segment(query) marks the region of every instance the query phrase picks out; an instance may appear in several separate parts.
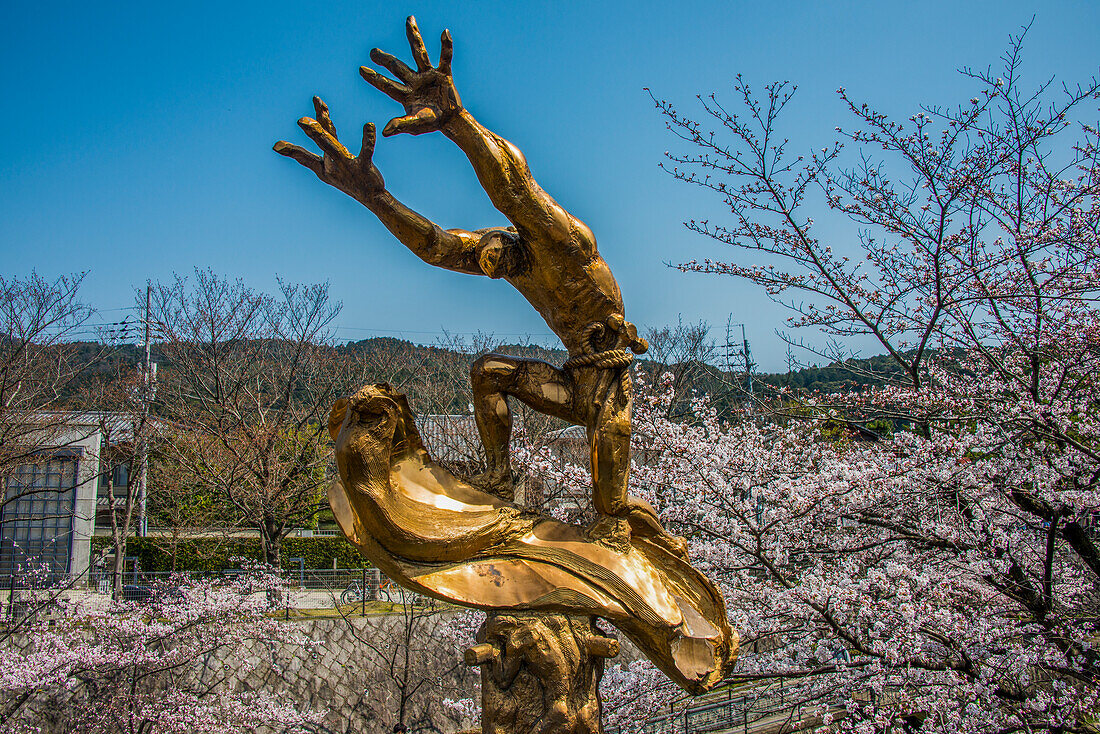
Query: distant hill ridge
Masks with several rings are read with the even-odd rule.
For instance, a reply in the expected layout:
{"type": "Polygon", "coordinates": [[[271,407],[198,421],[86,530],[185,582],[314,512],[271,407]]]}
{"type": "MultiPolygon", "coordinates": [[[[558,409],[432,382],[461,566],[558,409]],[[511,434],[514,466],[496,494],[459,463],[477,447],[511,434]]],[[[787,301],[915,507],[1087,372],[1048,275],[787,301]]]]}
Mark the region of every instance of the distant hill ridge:
{"type": "MultiPolygon", "coordinates": [[[[901,375],[897,365],[887,354],[864,359],[851,359],[822,366],[806,367],[785,373],[757,373],[753,374],[754,392],[783,388],[801,391],[834,392],[869,386],[880,386],[901,375]]],[[[399,365],[433,367],[442,363],[471,362],[473,355],[446,346],[418,344],[386,335],[357,341],[350,341],[334,348],[340,352],[370,354],[376,361],[399,365]]],[[[699,363],[691,365],[667,365],[674,370],[689,367],[695,372],[691,383],[705,394],[720,395],[729,393],[732,385],[740,385],[743,393],[745,381],[744,373],[728,372],[712,364],[699,363]]],[[[109,363],[131,363],[136,367],[142,359],[143,351],[139,345],[124,344],[108,349],[104,360],[104,345],[89,342],[70,344],[75,350],[77,359],[96,360],[91,370],[106,369],[109,363]]],[[[517,356],[541,359],[560,366],[569,354],[563,349],[527,344],[501,344],[494,347],[500,352],[517,356]]],[[[646,372],[653,374],[665,366],[647,360],[643,354],[637,361],[646,372]]],[[[153,359],[169,370],[170,366],[154,343],[153,359]]]]}

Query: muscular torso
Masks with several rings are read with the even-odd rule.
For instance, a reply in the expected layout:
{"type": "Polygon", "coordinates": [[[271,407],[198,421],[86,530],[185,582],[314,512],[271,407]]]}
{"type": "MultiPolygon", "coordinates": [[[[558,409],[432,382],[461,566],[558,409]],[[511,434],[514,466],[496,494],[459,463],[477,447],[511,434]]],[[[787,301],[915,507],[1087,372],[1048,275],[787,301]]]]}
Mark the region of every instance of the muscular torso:
{"type": "Polygon", "coordinates": [[[623,315],[623,302],[619,288],[608,266],[596,249],[594,238],[586,226],[575,220],[567,240],[550,242],[532,237],[520,230],[516,239],[510,246],[517,249],[502,277],[513,285],[540,313],[571,354],[584,352],[586,327],[593,322],[605,323],[612,314],[623,315]]]}

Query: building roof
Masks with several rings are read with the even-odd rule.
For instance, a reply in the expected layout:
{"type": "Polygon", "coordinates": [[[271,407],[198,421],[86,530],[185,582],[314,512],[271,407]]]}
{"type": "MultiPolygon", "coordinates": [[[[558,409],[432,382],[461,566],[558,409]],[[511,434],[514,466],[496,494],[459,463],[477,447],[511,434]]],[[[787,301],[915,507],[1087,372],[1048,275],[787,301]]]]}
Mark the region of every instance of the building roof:
{"type": "Polygon", "coordinates": [[[436,461],[455,463],[481,463],[483,454],[482,444],[473,415],[420,415],[415,418],[416,424],[426,448],[436,461]]]}

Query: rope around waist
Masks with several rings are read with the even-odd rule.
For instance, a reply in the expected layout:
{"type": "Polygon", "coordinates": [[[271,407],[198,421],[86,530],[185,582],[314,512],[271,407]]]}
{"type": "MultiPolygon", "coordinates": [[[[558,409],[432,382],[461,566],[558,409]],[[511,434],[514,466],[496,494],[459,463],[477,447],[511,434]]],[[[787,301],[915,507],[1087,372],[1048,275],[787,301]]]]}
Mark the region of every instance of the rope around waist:
{"type": "Polygon", "coordinates": [[[567,359],[563,364],[563,368],[580,368],[611,369],[629,366],[635,356],[627,350],[620,348],[600,352],[578,355],[567,359]]]}

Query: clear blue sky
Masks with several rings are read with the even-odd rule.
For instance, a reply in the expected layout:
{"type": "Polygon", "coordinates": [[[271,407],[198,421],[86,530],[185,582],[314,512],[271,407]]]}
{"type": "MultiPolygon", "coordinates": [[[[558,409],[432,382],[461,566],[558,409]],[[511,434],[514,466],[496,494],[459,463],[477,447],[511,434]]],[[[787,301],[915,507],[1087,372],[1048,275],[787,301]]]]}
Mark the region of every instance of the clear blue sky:
{"type": "MultiPolygon", "coordinates": [[[[697,191],[680,187],[656,168],[671,140],[642,87],[689,108],[696,93],[723,92],[738,71],[757,84],[788,78],[801,86],[787,125],[798,147],[822,147],[844,115],[833,91],[838,87],[905,118],[921,103],[957,103],[973,90],[954,70],[995,63],[1012,32],[1036,15],[1026,48],[1026,74],[1036,80],[1054,74],[1072,82],[1097,73],[1100,2],[989,2],[646,2],[284,2],[273,2],[111,3],[7,2],[0,10],[0,140],[0,247],[5,275],[90,270],[84,296],[110,320],[133,302],[134,287],[200,266],[272,290],[277,275],[300,282],[331,281],[334,296],[344,303],[339,335],[348,340],[389,333],[428,343],[442,330],[553,339],[536,313],[506,283],[433,269],[410,255],[366,210],[270,149],[279,137],[307,145],[294,120],[311,112],[310,95],[323,96],[341,133],[355,141],[364,120],[383,125],[399,107],[360,79],[356,71],[374,45],[408,59],[403,17],[415,13],[435,59],[439,30],[449,26],[455,39],[455,79],[465,104],[481,121],[522,148],[542,186],[591,227],[624,292],[628,318],[643,326],[704,319],[721,328],[729,314],[747,323],[757,357],[765,369],[780,369],[784,350],[773,332],[785,314],[743,283],[669,270],[663,263],[725,254],[718,244],[683,230],[680,221],[714,209],[697,191]]],[[[380,139],[376,159],[394,195],[446,227],[477,228],[505,223],[487,201],[461,153],[439,135],[380,139]]]]}

